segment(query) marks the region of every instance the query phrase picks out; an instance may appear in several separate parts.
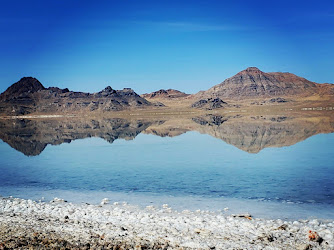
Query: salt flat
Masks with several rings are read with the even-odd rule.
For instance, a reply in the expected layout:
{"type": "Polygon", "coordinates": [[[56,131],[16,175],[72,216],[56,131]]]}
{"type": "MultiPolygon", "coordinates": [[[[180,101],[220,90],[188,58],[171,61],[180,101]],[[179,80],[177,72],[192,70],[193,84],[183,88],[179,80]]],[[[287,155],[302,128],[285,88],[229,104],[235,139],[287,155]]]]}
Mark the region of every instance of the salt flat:
{"type": "Polygon", "coordinates": [[[146,248],[161,249],[334,249],[334,221],[305,220],[291,221],[273,220],[228,216],[221,213],[200,210],[192,211],[187,210],[181,211],[174,210],[166,204],[159,208],[151,206],[141,208],[123,203],[108,204],[108,199],[102,200],[101,205],[77,204],[68,203],[61,199],[56,198],[49,202],[39,202],[14,198],[0,198],[0,248],[11,247],[20,247],[24,248],[33,247],[57,247],[61,246],[69,248],[102,248],[141,249],[146,248]],[[309,230],[317,233],[319,237],[313,241],[309,239],[309,230]]]}

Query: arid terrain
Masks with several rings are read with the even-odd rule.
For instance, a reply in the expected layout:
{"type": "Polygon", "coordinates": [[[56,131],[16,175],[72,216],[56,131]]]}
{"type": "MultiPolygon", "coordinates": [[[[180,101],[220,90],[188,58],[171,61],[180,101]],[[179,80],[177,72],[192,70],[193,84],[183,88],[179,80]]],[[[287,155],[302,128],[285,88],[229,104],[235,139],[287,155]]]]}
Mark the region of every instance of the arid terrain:
{"type": "Polygon", "coordinates": [[[209,112],[228,113],[232,112],[239,113],[264,113],[282,111],[317,110],[331,110],[334,105],[334,84],[319,84],[290,73],[266,73],[254,67],[246,69],[205,91],[201,91],[195,94],[188,94],[174,89],[163,90],[163,89],[150,93],[139,95],[132,89],[115,90],[109,86],[97,93],[73,92],[66,88],[62,89],[55,87],[46,88],[34,77],[25,77],[12,85],[0,95],[0,117],[29,115],[94,115],[111,116],[123,114],[134,115],[174,115],[190,113],[200,114],[209,112]]]}

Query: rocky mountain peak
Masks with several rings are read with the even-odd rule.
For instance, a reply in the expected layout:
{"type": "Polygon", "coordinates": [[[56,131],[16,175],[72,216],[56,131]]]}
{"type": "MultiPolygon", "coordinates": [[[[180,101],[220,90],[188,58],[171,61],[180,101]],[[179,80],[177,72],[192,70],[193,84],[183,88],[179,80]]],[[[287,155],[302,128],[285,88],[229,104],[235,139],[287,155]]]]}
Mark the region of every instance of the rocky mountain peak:
{"type": "Polygon", "coordinates": [[[107,92],[111,92],[113,90],[111,86],[108,86],[102,91],[107,92]]]}
{"type": "Polygon", "coordinates": [[[12,87],[20,88],[22,91],[27,92],[35,92],[39,90],[44,90],[45,88],[36,78],[32,77],[22,77],[18,82],[11,86],[12,87]]]}
{"type": "Polygon", "coordinates": [[[1,94],[1,99],[14,98],[21,95],[21,94],[28,93],[32,93],[36,92],[40,90],[44,90],[45,88],[36,78],[30,77],[23,77],[17,82],[10,86],[6,91],[1,94]]]}
{"type": "Polygon", "coordinates": [[[238,73],[237,75],[247,74],[251,74],[255,75],[259,74],[263,74],[265,72],[263,72],[256,67],[248,67],[248,68],[238,73]]]}

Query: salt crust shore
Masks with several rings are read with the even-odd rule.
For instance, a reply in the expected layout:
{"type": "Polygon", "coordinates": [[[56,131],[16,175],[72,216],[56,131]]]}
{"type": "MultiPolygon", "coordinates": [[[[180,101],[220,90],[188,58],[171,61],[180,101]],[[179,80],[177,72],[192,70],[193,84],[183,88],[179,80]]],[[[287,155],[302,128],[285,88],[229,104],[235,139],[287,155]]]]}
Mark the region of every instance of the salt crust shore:
{"type": "Polygon", "coordinates": [[[106,199],[100,205],[78,204],[68,203],[56,198],[50,202],[38,202],[9,197],[11,198],[0,198],[0,249],[13,248],[27,249],[32,248],[87,249],[168,249],[334,249],[334,221],[303,220],[295,221],[267,220],[255,218],[250,219],[228,216],[221,213],[206,211],[176,211],[165,205],[159,208],[150,206],[145,209],[123,203],[108,204],[106,199]],[[316,231],[323,239],[321,243],[308,240],[308,230],[316,231]]]}

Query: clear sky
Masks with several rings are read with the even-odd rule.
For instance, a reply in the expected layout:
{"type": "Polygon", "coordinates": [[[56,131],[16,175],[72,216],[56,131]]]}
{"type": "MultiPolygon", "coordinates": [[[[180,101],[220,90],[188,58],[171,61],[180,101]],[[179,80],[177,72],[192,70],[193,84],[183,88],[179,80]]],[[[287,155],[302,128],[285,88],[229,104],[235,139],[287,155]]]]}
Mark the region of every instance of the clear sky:
{"type": "Polygon", "coordinates": [[[33,76],[40,80],[44,86],[68,87],[70,90],[96,92],[109,85],[115,89],[131,87],[138,93],[150,92],[163,88],[173,88],[190,93],[206,89],[250,66],[255,66],[266,72],[279,71],[288,71],[316,82],[327,82],[334,83],[334,1],[295,1],[291,0],[275,1],[223,1],[197,0],[185,1],[180,0],[158,1],[134,0],[102,1],[40,0],[6,1],[2,0],[0,6],[0,93],[23,76],[33,76]]]}

